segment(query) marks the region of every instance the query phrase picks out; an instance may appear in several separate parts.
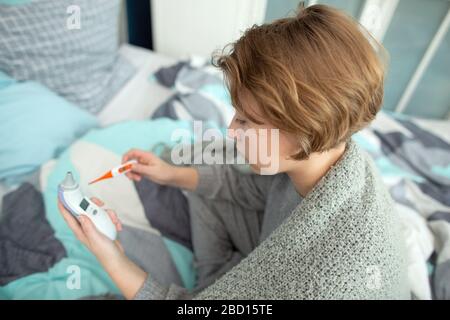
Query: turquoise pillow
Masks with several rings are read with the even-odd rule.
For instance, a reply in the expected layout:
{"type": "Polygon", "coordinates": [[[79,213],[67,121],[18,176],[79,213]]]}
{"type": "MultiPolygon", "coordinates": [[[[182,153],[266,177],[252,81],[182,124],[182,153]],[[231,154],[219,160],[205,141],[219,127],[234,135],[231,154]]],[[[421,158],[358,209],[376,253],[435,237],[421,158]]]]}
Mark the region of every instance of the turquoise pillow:
{"type": "Polygon", "coordinates": [[[32,0],[0,0],[0,4],[7,5],[19,5],[31,3],[32,0]]]}
{"type": "Polygon", "coordinates": [[[0,138],[0,181],[9,184],[20,183],[26,176],[34,171],[47,161],[56,157],[77,138],[90,129],[97,126],[97,121],[95,117],[77,107],[38,83],[30,81],[24,82],[18,82],[0,71],[0,138]]]}

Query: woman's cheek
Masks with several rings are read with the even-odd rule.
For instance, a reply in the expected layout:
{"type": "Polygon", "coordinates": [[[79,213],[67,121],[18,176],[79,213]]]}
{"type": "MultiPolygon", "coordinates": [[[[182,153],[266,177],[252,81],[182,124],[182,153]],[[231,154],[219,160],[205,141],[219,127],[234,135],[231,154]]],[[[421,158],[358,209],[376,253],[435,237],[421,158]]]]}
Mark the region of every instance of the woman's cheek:
{"type": "MultiPolygon", "coordinates": [[[[236,142],[236,147],[238,151],[254,169],[269,168],[275,166],[277,167],[270,171],[278,171],[278,166],[280,154],[280,138],[279,134],[273,134],[272,129],[264,128],[251,128],[247,129],[239,128],[233,128],[232,135],[236,142]]],[[[278,131],[274,133],[279,133],[278,131]]]]}
{"type": "Polygon", "coordinates": [[[244,157],[248,162],[249,156],[249,150],[247,142],[246,144],[246,140],[245,136],[243,132],[239,131],[236,135],[236,147],[239,153],[244,156],[244,157]]]}

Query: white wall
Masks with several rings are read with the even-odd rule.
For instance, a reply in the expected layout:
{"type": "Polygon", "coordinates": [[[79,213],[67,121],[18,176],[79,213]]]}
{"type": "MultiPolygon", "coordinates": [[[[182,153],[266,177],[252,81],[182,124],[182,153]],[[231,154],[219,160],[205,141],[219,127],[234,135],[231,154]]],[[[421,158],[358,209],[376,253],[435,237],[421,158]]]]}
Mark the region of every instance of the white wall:
{"type": "Polygon", "coordinates": [[[152,24],[154,47],[155,51],[178,58],[186,57],[193,54],[195,55],[210,56],[214,50],[221,49],[227,44],[237,40],[244,30],[254,24],[261,24],[264,20],[267,0],[152,0],[152,24]]]}

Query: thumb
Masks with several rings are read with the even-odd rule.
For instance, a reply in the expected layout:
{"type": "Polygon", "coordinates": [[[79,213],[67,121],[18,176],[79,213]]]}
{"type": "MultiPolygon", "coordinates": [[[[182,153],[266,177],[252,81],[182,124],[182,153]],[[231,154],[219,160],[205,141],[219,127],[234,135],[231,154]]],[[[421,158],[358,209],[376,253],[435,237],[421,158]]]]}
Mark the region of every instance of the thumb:
{"type": "Polygon", "coordinates": [[[89,217],[82,215],[80,215],[79,219],[83,231],[88,241],[94,241],[98,238],[99,234],[99,232],[89,217]]]}
{"type": "Polygon", "coordinates": [[[132,165],[132,171],[135,173],[141,174],[142,175],[147,173],[148,169],[148,165],[145,165],[138,163],[132,165]]]}

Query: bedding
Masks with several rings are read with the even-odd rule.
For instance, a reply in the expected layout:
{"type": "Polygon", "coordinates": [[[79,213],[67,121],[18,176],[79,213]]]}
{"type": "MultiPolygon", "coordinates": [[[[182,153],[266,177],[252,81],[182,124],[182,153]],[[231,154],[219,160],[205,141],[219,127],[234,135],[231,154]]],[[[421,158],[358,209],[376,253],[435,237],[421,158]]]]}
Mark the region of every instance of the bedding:
{"type": "Polygon", "coordinates": [[[0,142],[0,181],[9,185],[19,184],[30,174],[39,168],[45,162],[56,157],[77,138],[98,125],[97,119],[86,111],[80,109],[37,82],[30,81],[18,82],[0,71],[0,134],[2,138],[0,142]]]}
{"type": "MultiPolygon", "coordinates": [[[[132,147],[149,150],[163,142],[167,145],[171,146],[171,135],[174,129],[191,129],[190,123],[165,119],[151,121],[131,121],[100,129],[92,130],[73,144],[56,159],[47,163],[40,169],[38,181],[33,188],[26,185],[4,196],[2,210],[5,214],[1,220],[0,239],[0,255],[4,264],[9,268],[0,268],[0,299],[69,299],[100,295],[109,293],[119,294],[117,289],[91,253],[75,238],[58,211],[56,204],[58,183],[62,180],[67,171],[72,171],[87,196],[94,195],[104,200],[107,206],[115,209],[124,226],[124,232],[120,232],[119,239],[128,255],[151,275],[163,283],[176,283],[191,289],[194,285],[195,273],[192,262],[192,252],[179,239],[189,240],[184,231],[190,227],[180,222],[180,227],[183,231],[178,235],[175,229],[171,229],[153,217],[148,218],[146,213],[151,212],[155,202],[160,202],[159,208],[172,205],[150,195],[146,195],[147,203],[140,199],[139,190],[148,190],[149,186],[137,186],[123,176],[114,179],[106,183],[99,183],[89,186],[87,181],[120,162],[122,154],[132,147]],[[81,272],[81,284],[79,289],[73,290],[66,284],[70,279],[72,268],[79,268],[81,272]],[[8,223],[13,216],[11,206],[20,206],[21,210],[31,214],[24,214],[17,218],[21,224],[8,223]],[[7,255],[19,251],[21,268],[17,268],[17,255],[7,255]],[[24,234],[37,230],[45,230],[32,236],[24,234]],[[47,241],[30,241],[33,237],[47,241]],[[42,207],[42,203],[46,210],[34,210],[42,207]],[[37,261],[46,261],[38,266],[37,261]],[[14,232],[21,230],[19,236],[14,232]],[[39,260],[38,254],[44,255],[39,260]]],[[[172,218],[178,218],[184,214],[177,212],[172,218]]],[[[153,193],[156,197],[162,192],[153,193]]],[[[184,221],[189,222],[185,216],[184,221]]]]}
{"type": "Polygon", "coordinates": [[[153,75],[159,68],[169,66],[176,61],[169,57],[141,48],[127,44],[123,44],[118,52],[122,58],[130,62],[137,70],[134,76],[123,86],[97,116],[101,126],[105,127],[112,124],[129,120],[141,120],[148,119],[158,106],[170,97],[173,93],[172,89],[162,86],[153,80],[153,75]]]}
{"type": "Polygon", "coordinates": [[[64,247],[53,235],[54,233],[45,216],[45,209],[42,197],[39,191],[30,183],[24,183],[16,190],[6,195],[3,202],[3,216],[0,226],[0,243],[2,244],[0,250],[0,268],[1,272],[0,279],[0,285],[4,285],[21,277],[40,272],[44,272],[65,256],[66,254],[64,247]],[[33,225],[33,232],[30,232],[30,225],[33,225]]]}
{"type": "MultiPolygon", "coordinates": [[[[423,299],[450,299],[450,156],[450,144],[444,139],[426,130],[419,125],[419,121],[400,115],[381,112],[370,126],[354,136],[355,140],[373,157],[396,205],[397,212],[401,217],[408,247],[410,262],[409,277],[412,291],[416,298],[423,299]]],[[[447,127],[446,134],[450,129],[450,123],[440,122],[447,127]]]]}
{"type": "Polygon", "coordinates": [[[203,59],[197,57],[188,61],[180,62],[172,66],[159,69],[155,74],[154,79],[167,88],[171,88],[176,92],[152,114],[152,118],[165,117],[173,119],[195,120],[202,121],[212,121],[222,127],[226,127],[234,115],[234,111],[231,104],[231,99],[226,88],[225,88],[221,72],[216,68],[213,67],[203,59]]]}
{"type": "Polygon", "coordinates": [[[136,69],[118,53],[118,25],[120,0],[99,1],[95,0],[38,0],[25,2],[0,1],[0,70],[19,80],[36,80],[78,106],[94,114],[98,113],[134,73],[136,69]],[[78,8],[75,11],[69,8],[78,8]]]}

